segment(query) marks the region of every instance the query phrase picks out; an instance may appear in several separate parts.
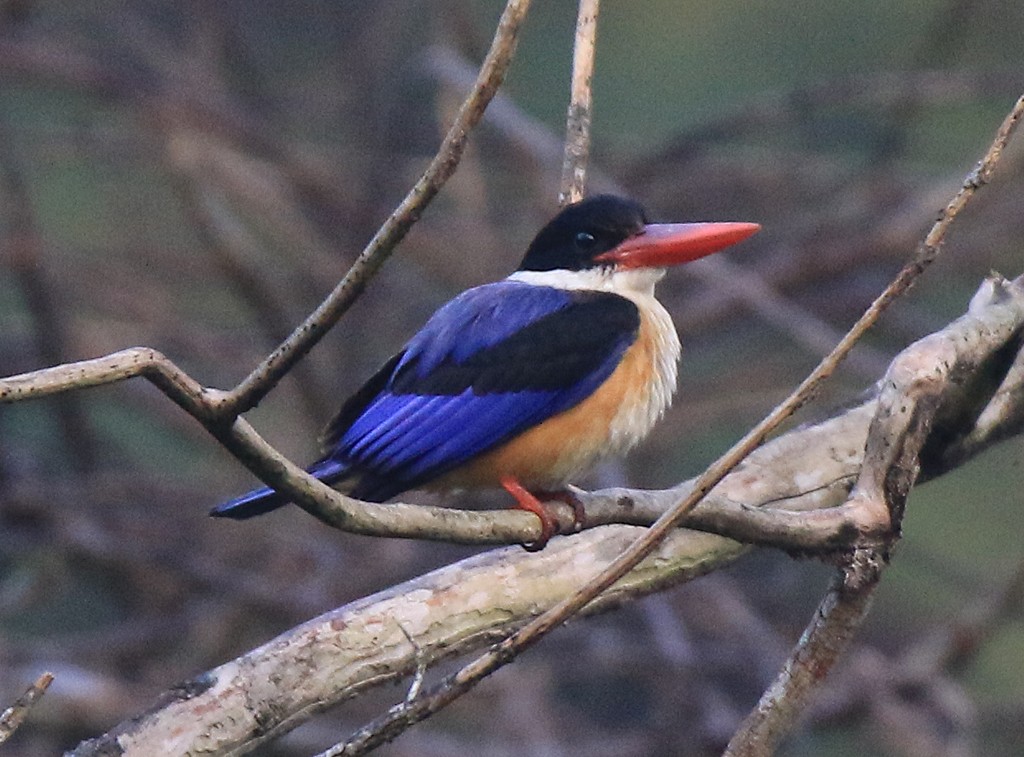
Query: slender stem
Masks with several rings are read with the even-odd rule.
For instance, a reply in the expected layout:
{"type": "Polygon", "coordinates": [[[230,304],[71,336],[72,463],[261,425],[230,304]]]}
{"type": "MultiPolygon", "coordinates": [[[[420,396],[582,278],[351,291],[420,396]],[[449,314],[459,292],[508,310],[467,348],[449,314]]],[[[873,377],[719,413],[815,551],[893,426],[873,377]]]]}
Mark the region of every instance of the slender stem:
{"type": "Polygon", "coordinates": [[[0,714],[0,744],[6,742],[22,724],[29,714],[31,710],[44,694],[54,679],[53,673],[44,672],[14,703],[0,714]]]}
{"type": "Polygon", "coordinates": [[[581,200],[585,194],[590,144],[592,112],[592,80],[596,47],[596,34],[600,0],[580,0],[575,37],[570,103],[568,107],[564,163],[558,205],[563,206],[581,200]]]}

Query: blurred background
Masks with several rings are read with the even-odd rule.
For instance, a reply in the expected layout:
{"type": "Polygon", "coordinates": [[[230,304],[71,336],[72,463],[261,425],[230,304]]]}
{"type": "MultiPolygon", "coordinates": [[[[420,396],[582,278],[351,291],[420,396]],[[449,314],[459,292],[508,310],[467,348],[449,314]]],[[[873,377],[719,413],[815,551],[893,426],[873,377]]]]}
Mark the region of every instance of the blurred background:
{"type": "MultiPolygon", "coordinates": [[[[161,350],[205,385],[228,388],[243,378],[328,292],[430,159],[492,37],[499,0],[316,1],[1,0],[0,22],[0,376],[143,344],[161,350]]],[[[601,469],[589,483],[659,487],[695,475],[800,380],[896,271],[986,147],[1024,84],[1024,5],[1014,0],[913,0],[878,2],[638,0],[603,4],[598,33],[592,189],[618,188],[642,200],[658,220],[753,220],[765,230],[742,248],[672,273],[660,291],[684,338],[680,396],[669,416],[625,464],[601,469]]],[[[210,520],[208,507],[256,484],[195,422],[142,380],[0,408],[0,705],[6,706],[45,669],[57,680],[3,754],[54,755],[140,711],[168,687],[229,659],[320,612],[467,555],[467,548],[350,536],[332,531],[293,507],[245,524],[210,520]]],[[[824,566],[764,550],[717,574],[560,631],[446,711],[379,751],[387,755],[717,755],[804,627],[831,574],[824,566]]],[[[904,534],[868,625],[783,755],[1018,755],[1024,734],[1024,624],[1021,613],[1024,444],[1017,438],[913,494],[904,534]]],[[[336,408],[435,308],[461,289],[506,275],[555,207],[576,3],[536,0],[503,96],[473,137],[460,170],[349,315],[249,418],[272,443],[299,462],[313,459],[317,433],[336,408]]],[[[983,275],[1024,273],[1024,151],[1018,142],[1002,162],[998,177],[955,225],[942,259],[888,315],[798,422],[820,417],[873,384],[897,350],[962,313],[983,275]]],[[[388,688],[331,711],[258,753],[291,757],[323,749],[404,696],[404,688],[388,688]]]]}

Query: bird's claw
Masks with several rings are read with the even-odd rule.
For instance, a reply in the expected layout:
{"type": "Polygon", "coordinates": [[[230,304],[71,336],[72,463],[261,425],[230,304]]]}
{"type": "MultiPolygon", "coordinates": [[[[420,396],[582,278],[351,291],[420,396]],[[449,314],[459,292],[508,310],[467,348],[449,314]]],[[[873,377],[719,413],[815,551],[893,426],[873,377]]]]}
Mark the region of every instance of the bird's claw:
{"type": "Polygon", "coordinates": [[[573,509],[574,531],[580,530],[584,527],[586,515],[583,502],[576,493],[567,489],[551,492],[545,491],[534,494],[529,491],[512,476],[501,478],[501,485],[515,498],[518,507],[536,515],[541,523],[541,534],[537,540],[522,544],[523,548],[531,552],[541,551],[552,537],[560,532],[558,520],[544,504],[542,500],[555,500],[565,503],[573,509]]]}

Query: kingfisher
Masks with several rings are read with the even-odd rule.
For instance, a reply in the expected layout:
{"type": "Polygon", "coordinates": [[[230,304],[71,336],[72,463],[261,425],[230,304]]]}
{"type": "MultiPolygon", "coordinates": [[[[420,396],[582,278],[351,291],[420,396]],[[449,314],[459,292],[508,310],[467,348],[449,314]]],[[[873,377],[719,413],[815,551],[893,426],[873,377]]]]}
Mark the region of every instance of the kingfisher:
{"type": "MultiPolygon", "coordinates": [[[[670,266],[692,261],[744,240],[761,229],[755,223],[650,223],[638,202],[612,195],[598,195],[564,207],[534,238],[517,270],[505,279],[469,289],[440,308],[408,343],[342,405],[322,436],[324,456],[306,470],[316,478],[357,499],[380,503],[411,489],[452,490],[502,487],[524,508],[541,518],[541,538],[531,546],[541,548],[559,527],[542,502],[559,499],[573,506],[578,527],[585,514],[569,483],[604,457],[624,454],[644,438],[667,409],[675,391],[681,343],[669,314],[654,296],[654,288],[670,266]]],[[[273,510],[289,502],[286,496],[266,486],[221,504],[210,512],[213,516],[244,519],[273,510]]]]}

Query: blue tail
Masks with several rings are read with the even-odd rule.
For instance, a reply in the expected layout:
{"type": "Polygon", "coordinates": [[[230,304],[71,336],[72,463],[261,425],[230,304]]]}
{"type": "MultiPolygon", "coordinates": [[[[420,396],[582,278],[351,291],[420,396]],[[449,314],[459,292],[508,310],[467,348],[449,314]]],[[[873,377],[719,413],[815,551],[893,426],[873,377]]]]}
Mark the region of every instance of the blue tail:
{"type": "MultiPolygon", "coordinates": [[[[209,514],[214,517],[222,517],[241,520],[268,513],[291,502],[286,496],[269,487],[264,487],[240,496],[212,508],[209,514]]],[[[308,468],[308,472],[326,484],[331,484],[345,477],[349,472],[348,465],[328,458],[320,461],[308,468]]]]}

